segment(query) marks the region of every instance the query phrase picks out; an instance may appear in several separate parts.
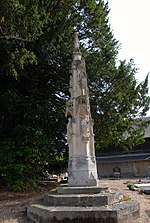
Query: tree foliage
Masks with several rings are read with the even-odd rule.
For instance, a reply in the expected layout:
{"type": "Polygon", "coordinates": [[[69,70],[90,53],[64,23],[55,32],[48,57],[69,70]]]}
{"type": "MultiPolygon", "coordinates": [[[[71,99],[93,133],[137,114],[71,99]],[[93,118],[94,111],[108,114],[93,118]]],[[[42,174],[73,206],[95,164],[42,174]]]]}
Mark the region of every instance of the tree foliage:
{"type": "Polygon", "coordinates": [[[119,48],[118,42],[114,37],[110,27],[108,18],[109,12],[108,4],[101,1],[90,0],[84,1],[70,0],[66,1],[58,0],[36,0],[32,1],[26,0],[5,0],[1,0],[0,5],[0,109],[0,142],[1,152],[0,167],[1,181],[10,188],[17,190],[34,183],[37,178],[45,168],[56,171],[61,170],[61,167],[65,168],[68,152],[66,137],[66,125],[67,121],[64,117],[66,100],[69,96],[68,88],[69,82],[69,68],[72,59],[73,41],[73,32],[78,31],[82,52],[86,60],[88,77],[90,92],[90,97],[92,116],[95,122],[94,128],[95,134],[96,148],[101,149],[114,145],[123,148],[129,148],[141,142],[141,138],[144,129],[147,124],[136,118],[145,116],[149,106],[148,87],[148,76],[143,82],[138,84],[135,78],[136,70],[133,60],[129,61],[121,61],[117,65],[117,57],[119,48]]]}

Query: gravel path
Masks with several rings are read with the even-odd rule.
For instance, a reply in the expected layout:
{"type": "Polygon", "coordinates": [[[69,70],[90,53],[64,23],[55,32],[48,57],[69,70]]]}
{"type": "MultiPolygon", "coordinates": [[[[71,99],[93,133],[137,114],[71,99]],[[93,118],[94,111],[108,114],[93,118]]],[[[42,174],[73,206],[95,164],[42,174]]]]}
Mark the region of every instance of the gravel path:
{"type": "MultiPolygon", "coordinates": [[[[137,191],[132,191],[127,188],[127,186],[126,182],[131,180],[122,179],[120,180],[100,180],[100,183],[106,183],[108,186],[117,190],[120,190],[124,195],[125,196],[129,197],[134,200],[139,202],[140,204],[140,218],[136,220],[136,223],[150,223],[150,195],[142,194],[141,194],[137,191]]],[[[135,181],[136,179],[132,180],[130,181],[135,181]]]]}
{"type": "Polygon", "coordinates": [[[34,195],[33,193],[30,198],[29,196],[28,198],[28,194],[22,194],[24,195],[19,194],[19,195],[15,193],[6,192],[4,193],[0,193],[0,223],[28,223],[32,222],[28,220],[26,216],[26,208],[30,201],[33,199],[34,195]]]}
{"type": "MultiPolygon", "coordinates": [[[[0,192],[0,223],[31,223],[31,221],[27,219],[26,214],[26,208],[29,203],[33,198],[34,197],[40,194],[40,193],[36,194],[32,193],[16,193],[0,192]]],[[[140,218],[135,222],[138,223],[150,223],[150,195],[140,194],[136,191],[131,191],[128,189],[126,184],[127,180],[123,179],[119,180],[100,180],[100,184],[105,184],[105,183],[111,188],[122,191],[124,195],[129,197],[136,201],[140,202],[140,218]]]]}

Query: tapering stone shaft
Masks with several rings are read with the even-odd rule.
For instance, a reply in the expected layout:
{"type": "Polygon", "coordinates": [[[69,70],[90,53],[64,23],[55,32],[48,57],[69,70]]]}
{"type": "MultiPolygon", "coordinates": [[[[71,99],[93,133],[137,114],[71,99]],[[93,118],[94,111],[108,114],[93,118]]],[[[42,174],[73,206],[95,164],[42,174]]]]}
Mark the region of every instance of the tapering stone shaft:
{"type": "Polygon", "coordinates": [[[68,117],[67,134],[67,138],[69,146],[69,162],[68,166],[69,174],[69,186],[97,186],[97,169],[96,164],[94,144],[93,123],[91,116],[89,100],[89,90],[87,84],[87,78],[85,61],[81,54],[79,47],[79,42],[77,33],[74,33],[74,44],[73,59],[70,78],[70,85],[69,89],[70,93],[70,98],[67,102],[66,111],[66,116],[68,117]]]}

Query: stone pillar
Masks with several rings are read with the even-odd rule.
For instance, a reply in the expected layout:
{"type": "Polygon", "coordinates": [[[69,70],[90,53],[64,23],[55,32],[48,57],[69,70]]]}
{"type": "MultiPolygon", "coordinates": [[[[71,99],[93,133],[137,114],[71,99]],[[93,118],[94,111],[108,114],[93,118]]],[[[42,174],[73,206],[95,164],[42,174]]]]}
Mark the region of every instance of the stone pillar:
{"type": "Polygon", "coordinates": [[[86,70],[85,61],[81,54],[79,46],[78,36],[76,32],[74,35],[74,45],[73,60],[71,70],[69,92],[70,90],[70,98],[67,102],[66,111],[66,117],[68,117],[67,133],[67,137],[69,148],[69,161],[68,165],[69,179],[68,186],[97,186],[97,169],[96,164],[94,144],[93,123],[91,116],[89,100],[89,90],[87,84],[87,77],[86,70]]]}

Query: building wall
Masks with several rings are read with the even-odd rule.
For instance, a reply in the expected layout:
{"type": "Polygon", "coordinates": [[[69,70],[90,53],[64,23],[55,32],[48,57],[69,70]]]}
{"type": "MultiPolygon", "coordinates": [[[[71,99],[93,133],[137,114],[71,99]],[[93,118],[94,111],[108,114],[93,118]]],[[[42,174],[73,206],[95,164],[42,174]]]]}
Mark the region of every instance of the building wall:
{"type": "Polygon", "coordinates": [[[109,177],[113,176],[113,169],[116,167],[120,168],[121,172],[121,177],[141,177],[150,176],[150,160],[145,160],[147,161],[134,161],[128,162],[104,163],[99,163],[97,164],[98,176],[100,178],[109,177]]]}

